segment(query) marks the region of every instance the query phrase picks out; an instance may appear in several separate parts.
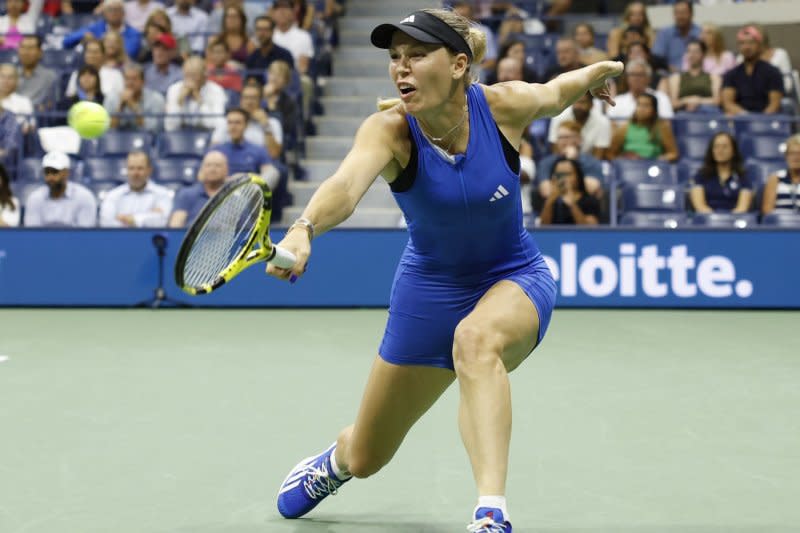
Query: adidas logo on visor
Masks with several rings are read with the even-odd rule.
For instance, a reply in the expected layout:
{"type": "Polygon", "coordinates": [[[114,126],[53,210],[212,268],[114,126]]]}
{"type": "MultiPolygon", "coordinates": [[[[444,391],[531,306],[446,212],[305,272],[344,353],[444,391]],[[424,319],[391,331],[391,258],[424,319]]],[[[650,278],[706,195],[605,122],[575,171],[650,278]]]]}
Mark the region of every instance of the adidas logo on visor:
{"type": "Polygon", "coordinates": [[[401,21],[400,23],[414,23],[415,19],[415,17],[414,15],[410,15],[401,21]]]}

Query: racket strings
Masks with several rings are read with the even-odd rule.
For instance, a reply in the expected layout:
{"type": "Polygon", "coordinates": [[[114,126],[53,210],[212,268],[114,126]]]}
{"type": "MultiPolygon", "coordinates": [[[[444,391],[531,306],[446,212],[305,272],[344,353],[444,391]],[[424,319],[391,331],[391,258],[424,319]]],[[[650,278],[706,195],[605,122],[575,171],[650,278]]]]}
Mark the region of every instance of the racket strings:
{"type": "Polygon", "coordinates": [[[263,193],[258,185],[246,184],[230,193],[224,200],[211,214],[193,244],[185,265],[184,274],[185,281],[188,286],[199,287],[212,283],[227,266],[231,264],[245,246],[259,218],[263,201],[263,193]]]}

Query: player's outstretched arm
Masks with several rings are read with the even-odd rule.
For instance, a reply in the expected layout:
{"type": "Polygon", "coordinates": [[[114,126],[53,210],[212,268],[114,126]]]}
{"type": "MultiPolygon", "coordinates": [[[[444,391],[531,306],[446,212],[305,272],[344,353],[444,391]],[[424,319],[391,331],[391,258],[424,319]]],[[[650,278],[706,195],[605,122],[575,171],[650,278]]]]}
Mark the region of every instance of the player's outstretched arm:
{"type": "MultiPolygon", "coordinates": [[[[334,174],[322,183],[310,200],[302,215],[313,227],[315,237],[338,225],[350,216],[358,203],[375,180],[394,158],[393,145],[396,141],[393,133],[397,128],[397,116],[393,116],[394,111],[386,111],[373,114],[363,122],[356,135],[353,146],[334,174]]],[[[296,225],[291,227],[279,245],[297,256],[297,263],[292,271],[280,269],[268,264],[267,272],[280,278],[287,279],[293,274],[299,277],[304,272],[310,252],[311,231],[304,231],[302,226],[296,225]]]]}
{"type": "Polygon", "coordinates": [[[614,106],[606,81],[621,74],[624,69],[623,63],[615,61],[602,61],[597,63],[563,74],[544,84],[533,84],[517,81],[500,83],[485,88],[495,117],[500,123],[526,126],[536,118],[555,116],[571,105],[582,95],[589,91],[596,97],[614,106]]]}

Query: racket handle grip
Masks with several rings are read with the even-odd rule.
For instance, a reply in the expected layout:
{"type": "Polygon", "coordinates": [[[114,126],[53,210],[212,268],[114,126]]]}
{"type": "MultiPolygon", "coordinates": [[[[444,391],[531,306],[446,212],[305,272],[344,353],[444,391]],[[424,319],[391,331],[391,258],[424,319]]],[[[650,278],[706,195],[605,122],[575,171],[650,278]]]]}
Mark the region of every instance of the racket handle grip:
{"type": "Polygon", "coordinates": [[[293,267],[297,260],[294,254],[278,246],[273,246],[273,250],[267,262],[279,268],[289,269],[293,267]]]}

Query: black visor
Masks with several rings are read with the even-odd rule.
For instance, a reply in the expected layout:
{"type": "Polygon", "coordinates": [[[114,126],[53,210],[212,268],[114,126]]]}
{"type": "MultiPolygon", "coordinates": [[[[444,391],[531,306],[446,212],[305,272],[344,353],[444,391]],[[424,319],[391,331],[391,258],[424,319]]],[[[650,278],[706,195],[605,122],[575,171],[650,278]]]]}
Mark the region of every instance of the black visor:
{"type": "Polygon", "coordinates": [[[472,62],[473,56],[469,46],[459,33],[446,23],[437,17],[423,11],[416,11],[397,24],[387,23],[378,26],[371,32],[371,41],[374,46],[387,50],[391,45],[391,40],[394,32],[398,30],[421,42],[431,44],[442,44],[457,53],[465,53],[472,62]]]}

